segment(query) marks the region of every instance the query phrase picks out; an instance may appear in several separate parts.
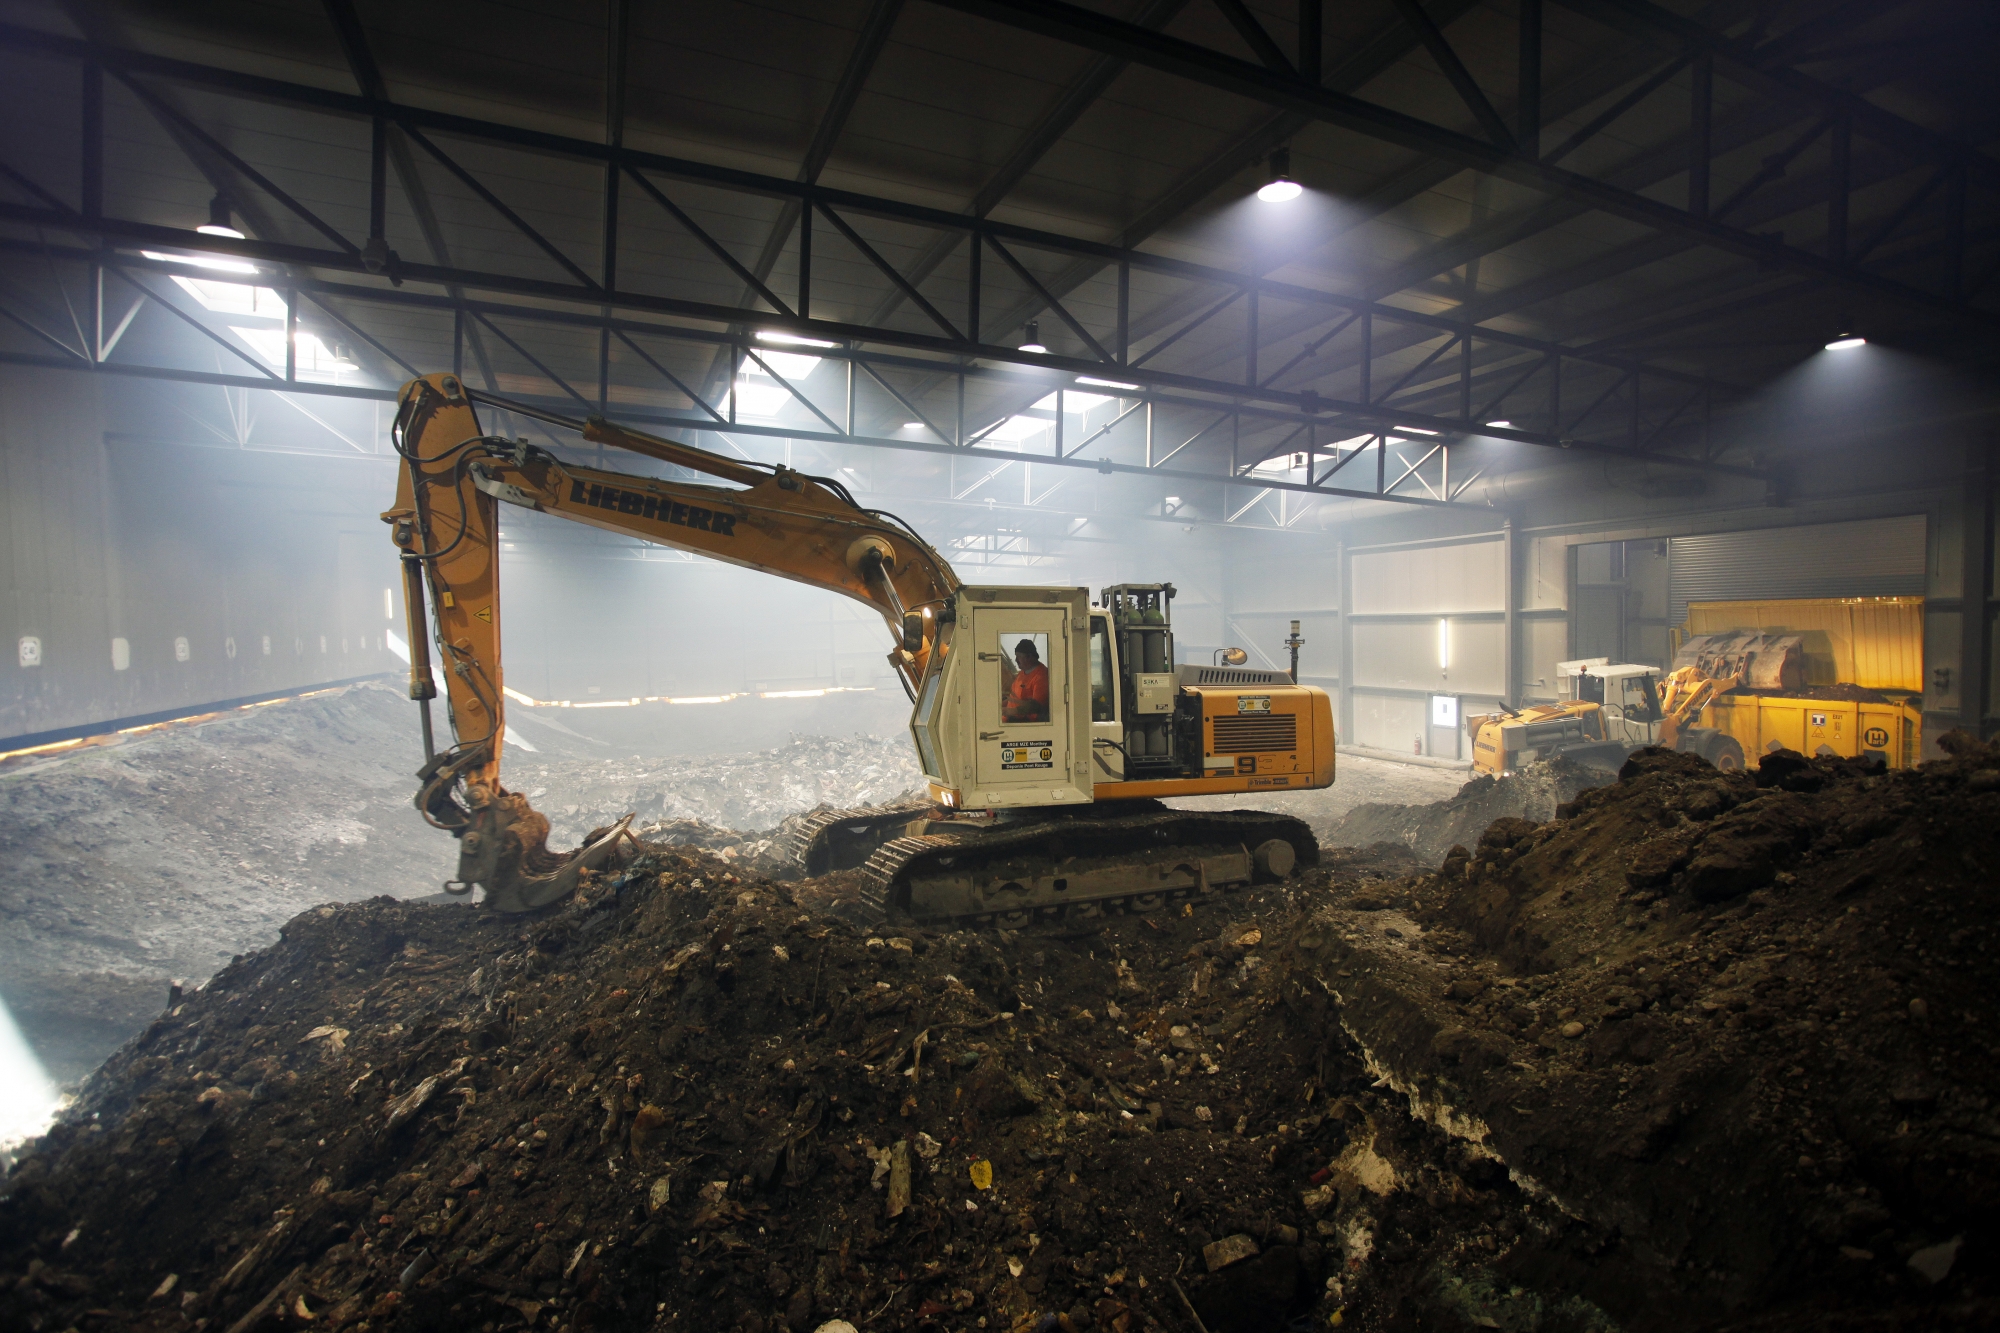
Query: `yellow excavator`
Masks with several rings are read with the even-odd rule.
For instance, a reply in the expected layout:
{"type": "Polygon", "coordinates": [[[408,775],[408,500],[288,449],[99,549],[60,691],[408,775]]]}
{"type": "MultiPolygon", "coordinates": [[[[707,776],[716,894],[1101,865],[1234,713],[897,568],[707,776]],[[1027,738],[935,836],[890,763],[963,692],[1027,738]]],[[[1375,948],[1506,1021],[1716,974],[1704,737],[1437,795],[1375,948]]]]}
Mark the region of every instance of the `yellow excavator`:
{"type": "Polygon", "coordinates": [[[1330,697],[1277,671],[1173,664],[1170,583],[1106,587],[1095,605],[1084,587],[965,586],[934,548],[893,515],[862,507],[838,480],[731,458],[592,418],[580,423],[469,391],[454,374],[431,374],[404,386],[392,436],[402,461],[395,506],[383,515],[401,555],[411,651],[410,695],[419,701],[426,759],[415,804],[427,820],[461,841],[455,894],[481,886],[494,909],[525,912],[562,899],[630,837],[630,816],[566,856],[547,849],[548,821],[500,782],[504,717],[497,505],[516,505],[838,592],[877,608],[893,636],[889,660],[913,700],[911,730],[929,797],[897,807],[821,812],[792,832],[789,849],[803,874],[862,869],[862,900],[877,917],[1015,925],[1046,915],[1095,915],[1285,876],[1318,860],[1317,842],[1302,820],[1258,811],[1175,811],[1161,798],[1324,788],[1335,779],[1330,697]],[[578,430],[583,438],[728,483],[712,485],[581,467],[533,444],[484,432],[474,399],[578,430]],[[433,626],[452,741],[440,747],[433,729],[433,626]]]}

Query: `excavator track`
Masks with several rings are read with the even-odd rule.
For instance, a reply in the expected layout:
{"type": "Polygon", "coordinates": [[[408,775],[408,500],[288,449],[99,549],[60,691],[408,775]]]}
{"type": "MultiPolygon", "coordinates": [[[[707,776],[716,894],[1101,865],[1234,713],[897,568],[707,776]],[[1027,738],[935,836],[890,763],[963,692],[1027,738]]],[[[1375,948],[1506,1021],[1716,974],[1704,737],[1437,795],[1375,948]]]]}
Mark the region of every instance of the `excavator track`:
{"type": "Polygon", "coordinates": [[[794,821],[789,821],[778,837],[781,852],[808,877],[860,866],[891,831],[898,831],[913,820],[930,814],[936,807],[926,798],[888,805],[837,810],[828,809],[811,812],[794,821]]]}
{"type": "Polygon", "coordinates": [[[894,838],[877,847],[864,866],[863,906],[872,920],[1016,926],[1041,918],[1155,910],[1173,901],[1258,882],[1281,881],[1297,867],[1318,864],[1319,848],[1310,827],[1295,817],[1252,811],[1180,811],[1150,806],[1122,813],[1078,813],[986,829],[935,832],[894,838]]]}

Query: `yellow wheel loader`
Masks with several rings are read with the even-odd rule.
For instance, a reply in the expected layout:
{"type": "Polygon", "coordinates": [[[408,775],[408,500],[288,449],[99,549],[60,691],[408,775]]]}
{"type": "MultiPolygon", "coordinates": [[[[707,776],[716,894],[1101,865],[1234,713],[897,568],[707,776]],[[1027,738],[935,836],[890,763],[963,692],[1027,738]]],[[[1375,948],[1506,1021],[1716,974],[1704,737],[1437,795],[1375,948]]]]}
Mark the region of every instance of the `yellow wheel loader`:
{"type": "Polygon", "coordinates": [[[1568,697],[1552,703],[1469,716],[1465,723],[1473,739],[1473,771],[1505,776],[1535,761],[1561,756],[1592,766],[1615,771],[1630,753],[1645,746],[1663,746],[1699,754],[1722,771],[1738,771],[1745,765],[1744,750],[1737,740],[1715,728],[1695,725],[1706,705],[1739,682],[1736,675],[1715,676],[1693,664],[1663,674],[1658,667],[1610,663],[1607,657],[1558,662],[1558,678],[1568,697]]]}
{"type": "Polygon", "coordinates": [[[411,646],[411,695],[420,701],[426,758],[416,803],[426,819],[461,840],[456,893],[480,885],[496,910],[530,911],[571,893],[582,870],[603,865],[629,835],[629,819],[567,856],[547,851],[548,821],[500,783],[506,697],[502,668],[497,505],[520,506],[839,592],[878,609],[894,642],[888,659],[913,700],[911,735],[929,787],[928,799],[904,807],[822,813],[797,834],[790,848],[803,874],[862,867],[866,902],[879,916],[1017,924],[1044,915],[1155,908],[1170,900],[1284,876],[1319,859],[1309,826],[1289,816],[1239,810],[1201,812],[1169,810],[1160,798],[1329,787],[1335,776],[1330,697],[1279,672],[1174,664],[1170,583],[1106,587],[1095,605],[1084,587],[967,587],[930,545],[893,515],[861,507],[837,480],[722,456],[592,418],[580,423],[468,390],[454,374],[431,374],[403,388],[393,435],[402,463],[395,507],[383,514],[402,557],[411,646]],[[708,485],[580,467],[534,445],[487,434],[478,423],[474,399],[579,431],[583,439],[647,456],[727,483],[708,485]],[[447,698],[450,744],[438,746],[431,722],[433,629],[447,698]]]}

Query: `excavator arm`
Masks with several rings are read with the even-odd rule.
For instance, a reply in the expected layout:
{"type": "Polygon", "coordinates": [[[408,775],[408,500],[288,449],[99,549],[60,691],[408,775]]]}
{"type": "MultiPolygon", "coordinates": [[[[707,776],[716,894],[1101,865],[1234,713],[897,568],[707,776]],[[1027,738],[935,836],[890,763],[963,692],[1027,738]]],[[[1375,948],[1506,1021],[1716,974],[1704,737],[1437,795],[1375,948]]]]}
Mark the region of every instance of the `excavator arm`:
{"type": "Polygon", "coordinates": [[[400,394],[395,439],[402,461],[395,507],[383,514],[401,554],[411,653],[410,693],[421,703],[426,759],[416,804],[430,822],[460,837],[459,873],[448,892],[485,886],[488,903],[501,910],[530,910],[571,893],[581,870],[603,864],[625,833],[629,819],[566,858],[547,851],[548,821],[499,781],[505,712],[497,533],[499,504],[517,505],[842,593],[879,610],[897,641],[889,659],[910,687],[920,681],[960,580],[938,554],[897,520],[860,507],[839,483],[778,466],[753,464],[637,432],[594,417],[579,425],[584,439],[644,455],[730,484],[723,486],[639,476],[568,464],[549,451],[482,432],[471,396],[456,376],[440,373],[409,382],[400,394]],[[452,744],[440,751],[434,737],[428,701],[436,696],[427,609],[442,669],[452,744]]]}

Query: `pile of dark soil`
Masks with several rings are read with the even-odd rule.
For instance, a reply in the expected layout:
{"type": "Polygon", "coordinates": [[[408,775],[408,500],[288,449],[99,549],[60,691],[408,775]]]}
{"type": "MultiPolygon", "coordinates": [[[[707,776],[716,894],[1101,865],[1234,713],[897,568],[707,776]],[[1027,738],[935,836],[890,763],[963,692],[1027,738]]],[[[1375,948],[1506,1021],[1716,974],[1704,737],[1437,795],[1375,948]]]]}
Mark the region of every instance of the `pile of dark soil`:
{"type": "Polygon", "coordinates": [[[657,847],[532,920],[385,899],[306,912],[270,950],[238,960],[114,1057],[6,1179],[0,1210],[0,1325],[33,1329],[447,1329],[958,1330],[1265,1333],[1312,1328],[1583,1330],[1986,1328],[1997,1323],[1995,865],[2000,855],[2000,746],[1962,746],[1951,760],[1896,774],[1779,753],[1752,775],[1723,776],[1690,756],[1642,751],[1613,787],[1582,792],[1546,823],[1501,819],[1436,872],[1416,872],[1406,849],[1331,849],[1310,877],[1162,911],[985,933],[854,927],[847,881],[759,882],[698,849],[657,847]]]}
{"type": "MultiPolygon", "coordinates": [[[[1428,1256],[1473,1235],[1508,1238],[1522,1230],[1522,1200],[1491,1167],[1410,1118],[1328,1034],[1323,996],[1288,987],[1266,959],[1308,910],[1291,889],[1223,896],[1187,912],[1043,924],[1027,932],[872,932],[801,908],[791,887],[745,880],[702,851],[653,848],[559,909],[533,920],[385,899],[302,914],[273,948],[238,960],[156,1022],[87,1083],[79,1102],[9,1175],[0,1218],[0,1325],[24,1328],[650,1328],[808,1330],[839,1318],[872,1329],[1192,1329],[1194,1307],[1212,1333],[1253,1333],[1400,1299],[1391,1280],[1370,1289],[1370,1253],[1428,1256]],[[1334,1225],[1325,1197],[1372,1205],[1334,1225]]],[[[1373,882],[1351,860],[1312,891],[1347,892],[1373,882]]]]}
{"type": "Polygon", "coordinates": [[[1636,1327],[1658,1322],[1626,1304],[1637,1293],[1671,1305],[1676,1323],[1765,1329],[1994,1327],[2000,1320],[2000,1116],[2000,1010],[1994,992],[2000,973],[2000,745],[1957,744],[1951,759],[1900,773],[1780,751],[1751,775],[1723,775],[1684,753],[1640,751],[1614,786],[1582,793],[1549,824],[1503,819],[1429,875],[1323,915],[1332,938],[1313,971],[1335,996],[1343,1026],[1418,1110],[1501,1159],[1523,1187],[1614,1239],[1577,1278],[1587,1291],[1615,1284],[1627,1301],[1602,1300],[1636,1327]]]}
{"type": "Polygon", "coordinates": [[[1607,784],[1614,775],[1557,756],[1500,779],[1486,774],[1472,779],[1446,800],[1423,805],[1361,804],[1320,834],[1323,842],[1338,846],[1369,846],[1380,842],[1406,846],[1426,866],[1436,866],[1454,845],[1474,842],[1491,823],[1502,818],[1550,819],[1560,805],[1587,789],[1607,784]]]}

